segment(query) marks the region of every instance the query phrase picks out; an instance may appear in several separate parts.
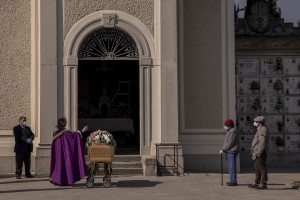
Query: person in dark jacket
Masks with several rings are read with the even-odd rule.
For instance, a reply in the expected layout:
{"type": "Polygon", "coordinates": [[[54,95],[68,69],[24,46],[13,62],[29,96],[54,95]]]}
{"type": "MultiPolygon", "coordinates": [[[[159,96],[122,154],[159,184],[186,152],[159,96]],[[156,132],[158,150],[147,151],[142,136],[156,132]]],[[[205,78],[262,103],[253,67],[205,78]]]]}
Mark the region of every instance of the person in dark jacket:
{"type": "Polygon", "coordinates": [[[17,179],[21,179],[21,178],[23,163],[24,161],[25,167],[25,177],[27,178],[31,178],[33,177],[30,171],[31,159],[31,153],[33,149],[33,145],[32,142],[33,141],[35,136],[30,127],[26,126],[26,117],[22,116],[19,119],[19,125],[15,126],[13,129],[13,131],[15,139],[15,144],[14,151],[16,154],[16,170],[15,174],[17,179]]]}
{"type": "Polygon", "coordinates": [[[234,127],[234,123],[233,120],[229,119],[227,119],[224,123],[224,129],[227,131],[226,134],[222,149],[220,150],[220,154],[225,153],[226,155],[230,177],[230,182],[225,183],[229,186],[237,186],[237,175],[236,164],[236,160],[239,150],[238,137],[234,127]]]}

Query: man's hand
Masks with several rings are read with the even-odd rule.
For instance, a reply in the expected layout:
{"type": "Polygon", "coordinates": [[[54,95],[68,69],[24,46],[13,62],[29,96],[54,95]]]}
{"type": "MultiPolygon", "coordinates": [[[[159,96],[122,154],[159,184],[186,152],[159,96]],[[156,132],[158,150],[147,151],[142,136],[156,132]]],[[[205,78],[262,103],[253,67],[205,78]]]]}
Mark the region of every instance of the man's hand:
{"type": "Polygon", "coordinates": [[[88,130],[88,126],[84,126],[81,132],[83,133],[87,131],[88,130]]]}
{"type": "Polygon", "coordinates": [[[224,152],[221,148],[220,153],[220,154],[224,153],[224,152]]]}
{"type": "Polygon", "coordinates": [[[32,144],[32,141],[29,137],[26,141],[28,144],[32,144]]]}

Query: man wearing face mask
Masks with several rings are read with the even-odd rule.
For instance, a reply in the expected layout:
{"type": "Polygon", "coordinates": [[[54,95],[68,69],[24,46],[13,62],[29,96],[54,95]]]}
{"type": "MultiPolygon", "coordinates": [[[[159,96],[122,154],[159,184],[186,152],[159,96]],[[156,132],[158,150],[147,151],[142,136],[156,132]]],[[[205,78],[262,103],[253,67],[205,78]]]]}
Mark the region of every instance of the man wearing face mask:
{"type": "Polygon", "coordinates": [[[251,156],[254,161],[255,177],[255,181],[253,184],[249,185],[250,188],[263,189],[267,189],[268,174],[267,173],[266,163],[267,153],[266,154],[267,146],[268,129],[265,125],[265,120],[263,116],[259,116],[255,118],[254,117],[254,121],[253,125],[256,127],[257,131],[253,139],[252,143],[251,152],[251,156]]]}
{"type": "Polygon", "coordinates": [[[222,149],[220,150],[220,154],[225,153],[226,153],[226,160],[227,160],[230,177],[230,182],[226,182],[227,186],[237,186],[237,177],[236,162],[236,158],[238,154],[239,150],[238,139],[238,137],[234,128],[234,124],[233,120],[229,119],[227,119],[224,123],[224,129],[227,131],[226,134],[222,149]]]}
{"type": "Polygon", "coordinates": [[[25,167],[25,176],[26,178],[30,178],[34,177],[32,176],[30,171],[31,159],[31,153],[33,149],[33,147],[32,140],[33,142],[35,136],[34,135],[30,128],[31,127],[26,126],[26,117],[22,116],[19,119],[19,125],[15,126],[13,129],[13,131],[15,139],[15,144],[14,151],[16,154],[16,170],[15,174],[17,179],[21,179],[21,178],[23,163],[24,161],[25,167]]]}

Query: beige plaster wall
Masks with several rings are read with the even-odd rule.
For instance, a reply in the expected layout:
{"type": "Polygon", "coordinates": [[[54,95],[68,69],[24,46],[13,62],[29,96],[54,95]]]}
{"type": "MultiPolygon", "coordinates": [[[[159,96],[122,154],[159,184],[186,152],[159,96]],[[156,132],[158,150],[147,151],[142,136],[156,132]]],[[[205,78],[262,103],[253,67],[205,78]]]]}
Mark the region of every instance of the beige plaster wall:
{"type": "Polygon", "coordinates": [[[125,12],[130,14],[136,17],[143,22],[152,34],[154,33],[154,0],[64,0],[65,24],[65,36],[72,26],[79,20],[83,17],[93,12],[101,10],[117,10],[125,12]]]}
{"type": "Polygon", "coordinates": [[[223,118],[222,111],[223,111],[222,104],[222,35],[221,4],[219,0],[189,0],[187,1],[183,1],[184,25],[184,72],[184,95],[185,121],[184,128],[189,129],[212,129],[221,127],[223,118]]]}
{"type": "Polygon", "coordinates": [[[0,108],[0,130],[11,130],[18,122],[19,115],[23,115],[27,116],[29,122],[30,116],[30,81],[31,75],[30,56],[31,48],[30,39],[31,23],[30,19],[31,15],[31,7],[30,0],[12,1],[0,0],[0,19],[1,23],[0,40],[0,108]]]}

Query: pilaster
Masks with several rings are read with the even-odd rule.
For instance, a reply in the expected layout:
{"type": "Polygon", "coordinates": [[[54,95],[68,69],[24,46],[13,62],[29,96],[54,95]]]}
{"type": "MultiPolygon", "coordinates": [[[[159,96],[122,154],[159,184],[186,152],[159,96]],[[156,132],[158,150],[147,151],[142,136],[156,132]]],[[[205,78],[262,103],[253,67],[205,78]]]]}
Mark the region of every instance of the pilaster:
{"type": "Polygon", "coordinates": [[[37,147],[36,156],[36,174],[40,175],[49,173],[50,165],[50,153],[53,129],[56,124],[57,116],[57,0],[36,0],[37,8],[37,16],[38,22],[37,27],[38,41],[37,63],[38,73],[38,84],[39,86],[38,91],[37,114],[39,119],[38,124],[39,143],[37,147]]]}

